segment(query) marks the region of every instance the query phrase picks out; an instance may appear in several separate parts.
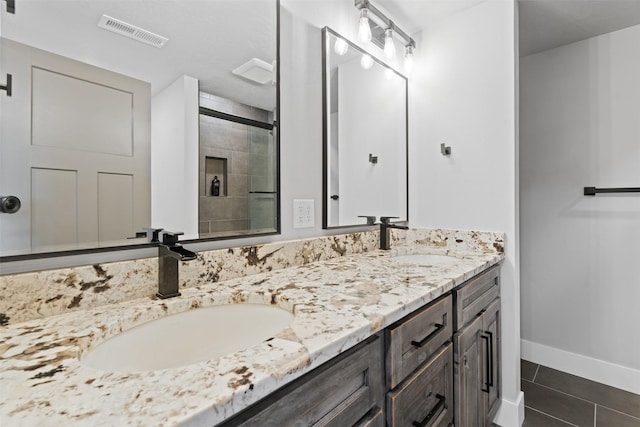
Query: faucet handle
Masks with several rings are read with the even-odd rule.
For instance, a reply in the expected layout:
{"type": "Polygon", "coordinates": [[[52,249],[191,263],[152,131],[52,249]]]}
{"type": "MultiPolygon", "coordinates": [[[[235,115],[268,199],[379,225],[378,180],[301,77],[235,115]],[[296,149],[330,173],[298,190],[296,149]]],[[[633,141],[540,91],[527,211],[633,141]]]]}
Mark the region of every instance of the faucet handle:
{"type": "Polygon", "coordinates": [[[162,234],[162,243],[165,245],[176,245],[178,242],[178,236],[182,235],[185,233],[183,232],[176,232],[168,231],[164,230],[162,234]]]}
{"type": "Polygon", "coordinates": [[[399,217],[393,216],[381,216],[380,219],[381,223],[388,224],[389,224],[391,219],[399,219],[399,217]]]}
{"type": "Polygon", "coordinates": [[[159,233],[164,229],[162,228],[146,227],[142,227],[146,235],[147,241],[151,243],[155,242],[159,242],[159,233]]]}
{"type": "Polygon", "coordinates": [[[376,221],[376,216],[357,216],[361,218],[366,218],[367,222],[365,223],[368,225],[374,225],[376,221]]]}

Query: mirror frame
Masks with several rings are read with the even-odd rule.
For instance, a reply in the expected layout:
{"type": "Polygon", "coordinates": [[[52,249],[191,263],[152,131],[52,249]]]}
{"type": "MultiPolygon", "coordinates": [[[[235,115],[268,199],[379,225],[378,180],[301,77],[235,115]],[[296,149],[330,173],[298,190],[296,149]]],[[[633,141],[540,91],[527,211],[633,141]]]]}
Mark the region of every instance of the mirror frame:
{"type": "MultiPolygon", "coordinates": [[[[280,140],[281,128],[280,124],[281,106],[281,84],[280,53],[281,49],[280,42],[281,9],[280,0],[275,0],[276,26],[276,114],[273,124],[276,133],[275,138],[276,184],[277,195],[276,200],[276,230],[272,232],[254,233],[249,233],[237,235],[180,240],[180,244],[188,244],[239,239],[277,235],[281,235],[281,171],[280,140]]],[[[154,242],[124,244],[111,246],[98,246],[83,248],[20,254],[0,256],[0,264],[14,262],[81,255],[151,248],[157,247],[160,243],[154,242]]]]}
{"type": "Polygon", "coordinates": [[[328,226],[328,213],[329,175],[328,166],[330,146],[330,133],[329,125],[330,107],[327,102],[330,86],[328,80],[330,72],[328,72],[329,60],[327,40],[329,35],[341,38],[348,43],[349,49],[353,49],[363,54],[369,54],[376,63],[391,69],[405,81],[405,151],[405,159],[406,175],[405,179],[406,187],[406,218],[401,222],[409,222],[409,100],[408,102],[409,94],[408,77],[368,52],[358,46],[329,27],[322,28],[322,78],[323,116],[322,120],[323,132],[323,169],[322,214],[322,228],[330,230],[359,227],[365,227],[370,228],[373,226],[366,224],[352,224],[333,226],[328,226]]]}

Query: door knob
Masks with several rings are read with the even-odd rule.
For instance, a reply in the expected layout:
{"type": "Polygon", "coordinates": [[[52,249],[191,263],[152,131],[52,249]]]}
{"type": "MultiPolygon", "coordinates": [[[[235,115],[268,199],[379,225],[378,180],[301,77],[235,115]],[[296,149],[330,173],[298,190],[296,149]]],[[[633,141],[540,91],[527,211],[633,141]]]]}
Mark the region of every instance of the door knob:
{"type": "Polygon", "coordinates": [[[19,198],[15,196],[0,196],[0,212],[5,213],[12,214],[18,212],[21,206],[21,202],[19,198]]]}

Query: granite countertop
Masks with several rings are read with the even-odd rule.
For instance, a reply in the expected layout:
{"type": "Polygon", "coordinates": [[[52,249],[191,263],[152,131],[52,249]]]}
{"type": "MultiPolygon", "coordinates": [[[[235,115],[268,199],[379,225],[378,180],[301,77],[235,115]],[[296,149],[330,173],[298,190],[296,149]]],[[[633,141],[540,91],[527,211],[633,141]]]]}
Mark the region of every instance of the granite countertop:
{"type": "MultiPolygon", "coordinates": [[[[502,253],[454,252],[431,246],[407,247],[386,251],[378,251],[342,257],[181,290],[182,296],[168,300],[140,299],[13,324],[0,329],[0,396],[0,424],[8,426],[84,425],[88,426],[109,425],[213,425],[227,418],[445,293],[503,259],[502,253]],[[84,351],[124,330],[153,319],[191,309],[229,303],[250,303],[273,304],[292,312],[295,317],[290,326],[271,339],[251,348],[208,361],[177,368],[138,373],[110,373],[83,366],[79,361],[84,351]],[[405,253],[446,253],[459,258],[456,262],[442,265],[422,266],[398,263],[389,257],[405,253]]],[[[207,325],[207,327],[233,327],[226,325],[207,325]]]]}

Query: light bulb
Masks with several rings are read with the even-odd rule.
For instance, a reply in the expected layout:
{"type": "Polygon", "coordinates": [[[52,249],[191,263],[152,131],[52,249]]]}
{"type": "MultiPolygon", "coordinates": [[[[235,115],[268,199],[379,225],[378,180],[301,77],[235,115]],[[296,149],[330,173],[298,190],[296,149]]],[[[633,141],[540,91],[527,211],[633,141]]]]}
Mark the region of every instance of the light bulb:
{"type": "Polygon", "coordinates": [[[385,77],[387,80],[391,80],[393,78],[394,72],[392,69],[388,68],[386,68],[384,73],[385,77]]]}
{"type": "Polygon", "coordinates": [[[363,55],[360,62],[362,68],[366,70],[370,69],[373,65],[374,62],[371,56],[367,54],[363,54],[363,55]]]}
{"type": "Polygon", "coordinates": [[[368,17],[368,9],[362,7],[361,14],[359,22],[358,37],[361,42],[365,43],[369,43],[372,39],[372,35],[368,17]]]}
{"type": "Polygon", "coordinates": [[[391,28],[389,28],[385,30],[385,36],[384,53],[386,58],[388,59],[392,59],[395,55],[395,46],[393,40],[393,32],[391,28]]]}
{"type": "Polygon", "coordinates": [[[404,67],[405,73],[408,75],[410,75],[412,71],[413,67],[414,58],[413,57],[413,46],[409,45],[406,48],[404,67]]]}
{"type": "Polygon", "coordinates": [[[337,38],[336,43],[335,41],[334,49],[335,53],[341,56],[345,55],[347,52],[349,47],[348,44],[345,40],[341,38],[337,38]]]}

